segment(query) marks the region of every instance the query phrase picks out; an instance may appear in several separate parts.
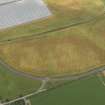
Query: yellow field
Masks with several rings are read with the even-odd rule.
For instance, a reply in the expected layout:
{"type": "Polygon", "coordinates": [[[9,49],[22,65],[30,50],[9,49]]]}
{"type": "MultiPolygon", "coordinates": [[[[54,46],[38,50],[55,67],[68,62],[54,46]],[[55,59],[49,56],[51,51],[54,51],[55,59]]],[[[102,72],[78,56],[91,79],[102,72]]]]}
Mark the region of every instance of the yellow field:
{"type": "MultiPolygon", "coordinates": [[[[35,76],[52,76],[56,75],[73,74],[84,72],[88,70],[93,67],[97,67],[105,64],[105,28],[104,30],[105,24],[105,15],[104,15],[91,22],[85,24],[72,27],[57,32],[53,32],[46,34],[41,35],[43,36],[30,37],[30,39],[26,38],[10,42],[6,42],[6,43],[2,42],[0,45],[0,57],[8,64],[17,70],[23,72],[34,75],[35,76]]],[[[98,15],[100,13],[102,13],[104,6],[102,0],[98,0],[94,1],[90,0],[65,0],[52,0],[46,0],[46,4],[47,2],[49,7],[50,8],[55,15],[54,15],[48,19],[33,23],[24,26],[24,25],[17,28],[14,28],[14,30],[8,30],[0,32],[0,38],[3,39],[14,38],[14,36],[18,37],[34,33],[33,35],[37,35],[37,31],[42,32],[42,28],[44,30],[55,28],[59,26],[69,23],[71,18],[77,16],[78,16],[82,13],[98,15]]]]}

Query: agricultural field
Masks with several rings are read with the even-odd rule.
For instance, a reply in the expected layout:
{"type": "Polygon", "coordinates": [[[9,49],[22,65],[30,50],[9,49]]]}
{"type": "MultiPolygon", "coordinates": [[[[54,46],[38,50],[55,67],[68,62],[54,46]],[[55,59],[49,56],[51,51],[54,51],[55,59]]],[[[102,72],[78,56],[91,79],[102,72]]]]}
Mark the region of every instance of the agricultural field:
{"type": "Polygon", "coordinates": [[[20,76],[10,72],[11,71],[7,71],[9,70],[5,68],[1,65],[0,66],[0,101],[3,101],[4,102],[8,100],[8,101],[19,97],[22,96],[29,94],[36,91],[39,87],[40,87],[41,83],[40,81],[30,79],[23,76],[20,76]]]}
{"type": "Polygon", "coordinates": [[[51,13],[47,7],[42,0],[0,0],[0,29],[4,29],[17,26],[18,25],[25,24],[23,23],[28,23],[34,20],[38,20],[44,18],[46,18],[51,15],[51,13]]]}
{"type": "Polygon", "coordinates": [[[38,105],[105,105],[105,82],[104,84],[105,76],[104,78],[105,73],[102,75],[94,75],[87,77],[83,75],[82,79],[78,78],[82,74],[87,74],[91,70],[97,71],[89,74],[94,74],[100,72],[99,67],[103,67],[104,71],[105,63],[105,0],[47,0],[43,0],[50,11],[51,11],[52,15],[46,18],[35,21],[6,29],[0,31],[0,102],[4,102],[21,97],[27,95],[31,93],[38,92],[38,94],[24,99],[23,98],[15,103],[11,103],[11,105],[18,104],[18,102],[23,104],[27,98],[29,99],[33,105],[37,104],[38,105]],[[71,82],[66,80],[58,81],[65,77],[68,78],[75,76],[76,74],[77,78],[76,81],[71,82]],[[45,89],[48,91],[43,92],[41,91],[45,89]],[[49,88],[54,86],[54,88],[50,89],[49,88]]]}
{"type": "Polygon", "coordinates": [[[55,88],[53,89],[40,94],[32,97],[30,97],[31,103],[33,105],[37,104],[38,105],[66,105],[64,104],[69,105],[101,105],[99,104],[104,105],[105,103],[105,98],[104,100],[105,94],[105,86],[103,85],[98,77],[99,76],[91,76],[91,77],[76,81],[71,83],[71,82],[57,88],[55,88]]]}
{"type": "Polygon", "coordinates": [[[85,72],[91,68],[99,67],[100,66],[105,65],[105,40],[104,36],[105,30],[104,31],[105,23],[104,25],[105,19],[105,15],[103,14],[92,21],[84,24],[82,24],[72,27],[58,31],[53,32],[37,37],[31,37],[30,39],[24,38],[25,39],[15,41],[2,43],[0,46],[0,57],[4,62],[8,64],[12,67],[21,72],[24,72],[30,74],[34,76],[51,76],[68,74],[75,74],[83,72],[85,72]]]}
{"type": "Polygon", "coordinates": [[[103,13],[104,11],[104,1],[102,0],[94,0],[96,1],[88,0],[66,0],[66,3],[65,0],[44,0],[44,1],[48,7],[51,12],[52,12],[52,16],[47,17],[49,18],[39,20],[37,21],[32,21],[32,22],[27,24],[23,24],[23,25],[8,29],[0,31],[0,41],[9,40],[25,37],[24,36],[30,37],[28,36],[36,36],[40,34],[42,35],[45,32],[61,28],[62,27],[69,26],[69,25],[83,21],[90,20],[92,18],[94,18],[99,15],[103,13]]]}

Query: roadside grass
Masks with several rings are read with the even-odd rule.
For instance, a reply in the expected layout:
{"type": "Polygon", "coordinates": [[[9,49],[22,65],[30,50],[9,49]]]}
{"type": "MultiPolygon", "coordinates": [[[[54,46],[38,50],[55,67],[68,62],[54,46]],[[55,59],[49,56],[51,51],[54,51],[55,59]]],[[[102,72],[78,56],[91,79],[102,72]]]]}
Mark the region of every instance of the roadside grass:
{"type": "Polygon", "coordinates": [[[0,101],[4,102],[8,100],[8,101],[16,98],[22,96],[29,94],[36,91],[40,86],[41,82],[36,80],[34,80],[24,77],[13,74],[5,68],[4,67],[0,65],[0,101]]]}
{"type": "Polygon", "coordinates": [[[33,105],[37,104],[38,105],[101,105],[99,104],[104,105],[105,103],[105,98],[104,100],[105,94],[105,87],[102,85],[97,76],[92,76],[89,78],[87,78],[80,80],[70,83],[64,85],[54,89],[46,91],[46,92],[41,93],[38,95],[31,97],[30,96],[31,104],[33,105]]]}
{"type": "Polygon", "coordinates": [[[26,37],[26,39],[14,41],[9,43],[9,42],[0,45],[0,58],[2,58],[4,62],[5,62],[16,69],[17,70],[36,76],[52,76],[59,75],[57,76],[63,75],[70,74],[75,74],[83,72],[85,72],[91,68],[95,68],[100,66],[105,65],[105,38],[105,29],[104,31],[105,23],[105,15],[101,15],[103,16],[97,18],[91,22],[72,27],[62,30],[54,32],[49,33],[39,37],[30,37],[29,41],[26,37]]]}
{"type": "Polygon", "coordinates": [[[44,0],[47,5],[51,11],[53,15],[45,19],[40,20],[31,22],[32,23],[25,24],[12,28],[0,31],[0,41],[7,40],[9,40],[19,38],[25,36],[37,35],[39,33],[45,32],[51,30],[61,27],[66,26],[70,24],[75,23],[79,21],[87,20],[96,16],[102,13],[103,13],[104,9],[104,5],[103,0],[94,0],[96,1],[88,0],[70,0],[66,0],[66,3],[65,0],[44,0]]]}

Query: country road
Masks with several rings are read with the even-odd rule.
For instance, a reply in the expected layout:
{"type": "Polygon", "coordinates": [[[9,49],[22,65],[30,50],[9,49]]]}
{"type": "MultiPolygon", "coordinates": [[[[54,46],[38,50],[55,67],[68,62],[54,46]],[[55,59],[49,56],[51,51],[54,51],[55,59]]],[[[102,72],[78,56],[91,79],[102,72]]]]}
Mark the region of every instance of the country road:
{"type": "Polygon", "coordinates": [[[15,69],[7,64],[2,60],[0,58],[0,65],[7,70],[11,71],[10,72],[19,76],[22,76],[27,77],[34,80],[46,80],[46,78],[44,77],[36,77],[23,72],[19,72],[21,71],[15,69]]]}
{"type": "MultiPolygon", "coordinates": [[[[74,75],[57,76],[51,77],[46,77],[48,76],[44,77],[39,77],[29,74],[22,72],[21,71],[23,70],[18,71],[20,70],[17,70],[6,63],[0,58],[0,66],[1,66],[6,69],[3,70],[7,70],[15,75],[19,76],[23,76],[27,78],[33,79],[34,80],[38,80],[42,81],[42,83],[41,87],[38,87],[40,88],[36,91],[32,93],[22,97],[18,98],[15,99],[8,102],[2,104],[2,105],[6,105],[12,103],[16,101],[18,101],[22,99],[27,98],[34,95],[39,94],[41,92],[43,92],[47,90],[48,89],[43,89],[47,82],[48,81],[61,81],[66,80],[64,81],[69,80],[69,81],[76,80],[77,80],[87,77],[91,75],[95,75],[105,70],[105,65],[98,67],[89,69],[87,72],[82,73],[74,75]]],[[[90,20],[86,20],[86,21],[73,24],[72,24],[68,26],[57,29],[52,30],[42,33],[37,34],[40,36],[40,35],[49,33],[61,30],[72,27],[73,26],[80,25],[78,24],[88,23],[90,20]]],[[[95,19],[91,19],[91,22],[93,20],[95,19]]],[[[13,41],[15,40],[14,38],[13,41]]],[[[12,41],[11,39],[10,42],[12,41]]],[[[5,42],[4,40],[3,43],[5,42]]],[[[6,41],[8,41],[7,39],[6,41]]],[[[0,42],[2,42],[1,40],[0,42]]]]}
{"type": "Polygon", "coordinates": [[[7,68],[5,69],[10,71],[10,72],[15,74],[19,76],[23,76],[34,80],[39,80],[43,81],[43,80],[48,81],[52,80],[51,81],[66,80],[74,80],[87,77],[87,76],[94,75],[105,70],[105,65],[95,68],[92,68],[90,69],[86,72],[74,75],[59,76],[54,76],[56,77],[52,76],[54,77],[46,77],[48,76],[44,77],[38,77],[27,73],[21,72],[22,70],[19,71],[10,66],[4,62],[0,59],[0,65],[4,67],[5,68],[7,68]]]}
{"type": "Polygon", "coordinates": [[[91,75],[94,75],[105,70],[105,65],[95,68],[92,68],[86,72],[80,74],[74,75],[59,76],[61,77],[58,76],[54,77],[37,77],[21,72],[20,72],[16,70],[4,62],[0,59],[0,65],[6,69],[3,70],[8,70],[9,71],[15,75],[22,76],[33,79],[34,80],[38,80],[42,81],[42,84],[37,91],[34,92],[29,94],[22,97],[17,98],[8,102],[3,103],[0,105],[7,105],[14,102],[24,99],[25,99],[34,95],[38,94],[42,92],[47,91],[47,89],[44,89],[44,87],[48,81],[58,81],[67,80],[72,81],[73,80],[77,80],[87,77],[91,75]]]}
{"type": "Polygon", "coordinates": [[[94,75],[99,73],[100,72],[104,71],[105,69],[105,65],[103,66],[101,66],[96,68],[92,68],[86,72],[80,74],[69,76],[71,75],[65,76],[63,76],[58,78],[58,77],[53,78],[51,79],[55,81],[62,80],[76,80],[87,77],[91,75],[94,75]]]}
{"type": "Polygon", "coordinates": [[[85,24],[93,21],[99,19],[103,16],[105,15],[105,11],[101,13],[100,11],[100,14],[98,16],[92,17],[88,19],[83,20],[76,22],[63,26],[53,29],[42,32],[36,33],[37,34],[33,33],[31,35],[27,35],[19,37],[8,39],[4,40],[0,40],[0,44],[7,43],[5,42],[9,43],[14,42],[20,40],[31,40],[34,38],[32,37],[37,38],[43,35],[44,37],[47,36],[48,33],[58,32],[63,30],[66,29],[76,26],[83,24],[85,24]]]}
{"type": "Polygon", "coordinates": [[[40,93],[46,91],[46,89],[42,89],[44,90],[37,91],[35,92],[22,97],[17,98],[8,102],[7,102],[0,104],[1,105],[10,105],[10,104],[20,100],[25,99],[32,96],[40,93]]]}

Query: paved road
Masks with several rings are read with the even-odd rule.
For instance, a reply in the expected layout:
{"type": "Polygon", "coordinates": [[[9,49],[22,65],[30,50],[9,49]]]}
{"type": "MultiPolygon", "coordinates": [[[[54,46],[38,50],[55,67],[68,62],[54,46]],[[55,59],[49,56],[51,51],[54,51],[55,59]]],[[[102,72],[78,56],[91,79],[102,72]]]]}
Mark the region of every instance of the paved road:
{"type": "Polygon", "coordinates": [[[44,90],[37,91],[33,93],[27,95],[13,100],[8,102],[2,103],[2,105],[7,105],[20,100],[25,99],[29,97],[33,96],[42,92],[46,91],[46,89],[42,89],[44,90]]]}
{"type": "MultiPolygon", "coordinates": [[[[21,72],[18,70],[17,70],[10,66],[0,59],[0,65],[4,67],[6,69],[4,70],[9,70],[10,72],[19,76],[22,76],[27,77],[34,80],[46,80],[48,78],[44,77],[36,77],[26,73],[22,72],[21,72]]],[[[21,71],[22,71],[22,70],[21,69],[21,71]]]]}
{"type": "MultiPolygon", "coordinates": [[[[94,75],[105,70],[105,66],[103,66],[101,67],[95,68],[90,70],[89,72],[83,73],[80,75],[70,76],[59,78],[54,78],[50,80],[76,80],[87,77],[87,76],[94,75]]],[[[35,92],[27,95],[13,100],[2,104],[5,105],[15,102],[16,101],[17,101],[28,98],[35,95],[45,91],[47,91],[47,89],[43,89],[42,87],[45,86],[46,81],[44,80],[43,79],[41,87],[39,89],[35,92]]]]}
{"type": "Polygon", "coordinates": [[[51,11],[48,8],[42,0],[20,0],[22,1],[18,0],[10,0],[12,1],[7,1],[7,3],[5,2],[0,4],[0,29],[4,29],[10,27],[16,26],[22,24],[33,21],[34,20],[42,19],[52,15],[51,11]]]}
{"type": "MultiPolygon", "coordinates": [[[[38,78],[40,77],[36,78],[38,77],[33,77],[33,79],[38,79],[42,80],[42,84],[40,88],[35,92],[24,96],[13,100],[2,104],[2,105],[6,105],[12,103],[16,101],[18,101],[22,99],[25,99],[34,95],[38,94],[47,90],[48,89],[44,89],[41,87],[44,87],[47,81],[50,80],[58,81],[59,80],[76,80],[87,77],[91,75],[94,75],[105,70],[105,65],[103,66],[92,69],[90,69],[90,71],[83,73],[82,73],[79,75],[67,76],[63,77],[49,78],[47,77],[43,79],[44,78],[38,78]],[[44,80],[45,79],[47,80],[44,80]]],[[[4,65],[3,62],[2,64],[4,65]]],[[[0,61],[0,63],[1,63],[1,62],[0,61]]]]}
{"type": "Polygon", "coordinates": [[[4,67],[4,69],[5,67],[7,71],[8,70],[13,73],[20,76],[24,76],[35,80],[41,80],[42,82],[42,84],[40,88],[35,92],[27,95],[13,100],[2,104],[4,105],[8,105],[6,104],[12,103],[16,101],[18,101],[22,99],[27,98],[34,95],[39,94],[39,93],[47,90],[48,89],[43,89],[43,88],[45,85],[47,81],[54,81],[69,80],[76,80],[87,77],[91,75],[94,75],[105,70],[105,65],[95,68],[90,69],[88,72],[82,73],[78,75],[71,75],[73,76],[67,75],[69,76],[55,77],[51,78],[47,77],[37,77],[30,75],[28,75],[28,74],[16,71],[16,70],[5,63],[1,60],[0,61],[0,65],[4,67]]]}
{"type": "MultiPolygon", "coordinates": [[[[0,59],[0,65],[4,67],[4,69],[5,67],[7,71],[8,70],[13,73],[20,76],[24,76],[35,80],[39,80],[43,81],[43,83],[40,91],[40,88],[39,90],[35,92],[22,97],[16,99],[3,104],[4,105],[17,101],[28,97],[32,96],[41,92],[46,91],[46,89],[43,90],[42,87],[45,85],[46,81],[50,81],[50,80],[54,81],[65,80],[76,80],[87,77],[91,75],[94,75],[105,70],[105,65],[95,68],[90,69],[88,72],[82,73],[78,75],[71,75],[73,76],[69,75],[60,77],[51,77],[53,78],[47,77],[37,77],[27,74],[23,72],[19,72],[19,71],[13,68],[4,62],[0,59]]],[[[70,25],[72,26],[84,23],[82,22],[83,23],[78,23],[70,25]]],[[[57,31],[59,30],[54,30],[57,31]]],[[[63,29],[62,27],[61,29],[63,29]]]]}
{"type": "Polygon", "coordinates": [[[9,70],[10,72],[15,74],[21,76],[27,77],[35,80],[39,80],[44,81],[45,80],[46,81],[55,80],[53,81],[64,80],[73,80],[82,78],[87,77],[87,76],[96,74],[105,70],[105,65],[95,68],[90,68],[92,69],[88,70],[88,72],[83,73],[76,75],[69,75],[63,76],[49,77],[40,77],[34,76],[23,72],[19,72],[23,70],[21,70],[19,71],[13,68],[4,62],[0,59],[0,65],[4,67],[5,68],[7,68],[4,70],[9,70]]]}

